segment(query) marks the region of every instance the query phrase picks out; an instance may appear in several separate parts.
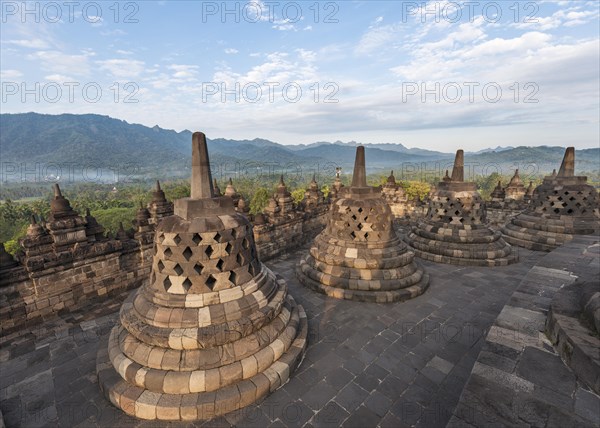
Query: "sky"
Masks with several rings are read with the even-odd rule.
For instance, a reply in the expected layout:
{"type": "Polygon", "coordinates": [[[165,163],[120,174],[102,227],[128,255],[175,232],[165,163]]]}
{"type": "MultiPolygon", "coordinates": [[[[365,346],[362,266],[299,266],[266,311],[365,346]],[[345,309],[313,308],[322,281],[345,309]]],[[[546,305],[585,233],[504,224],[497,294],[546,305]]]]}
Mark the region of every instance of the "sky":
{"type": "Polygon", "coordinates": [[[496,146],[553,145],[586,148],[599,146],[600,50],[599,1],[340,1],[254,1],[231,2],[213,1],[47,2],[2,1],[0,20],[2,113],[96,113],[148,126],[205,132],[209,138],[267,139],[283,144],[308,144],[321,141],[355,141],[363,143],[400,143],[406,146],[444,151],[475,150],[496,146]]]}

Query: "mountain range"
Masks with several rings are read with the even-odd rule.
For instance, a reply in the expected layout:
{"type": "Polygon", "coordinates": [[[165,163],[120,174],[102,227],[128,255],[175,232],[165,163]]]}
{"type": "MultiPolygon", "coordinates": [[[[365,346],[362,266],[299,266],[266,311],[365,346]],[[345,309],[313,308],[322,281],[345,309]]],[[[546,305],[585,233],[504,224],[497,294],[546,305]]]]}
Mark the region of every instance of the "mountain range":
{"type": "MultiPolygon", "coordinates": [[[[189,175],[191,159],[190,152],[191,132],[187,130],[179,132],[158,127],[148,127],[105,116],[90,114],[71,114],[49,115],[33,113],[0,114],[0,154],[3,163],[27,164],[29,169],[34,163],[54,164],[91,165],[108,169],[133,164],[138,175],[149,177],[183,177],[189,175]]],[[[357,142],[318,142],[306,145],[282,145],[265,139],[239,140],[217,138],[209,140],[209,150],[213,168],[219,168],[225,173],[246,168],[323,169],[339,166],[347,173],[352,169],[357,142]]],[[[491,148],[465,154],[465,164],[473,166],[476,173],[484,175],[496,171],[509,175],[517,166],[529,174],[546,174],[559,167],[565,147],[533,146],[491,148]]],[[[438,175],[451,166],[454,154],[416,148],[408,148],[401,144],[365,144],[368,172],[425,170],[438,175]]],[[[576,172],[596,172],[600,170],[600,148],[576,150],[576,172]]]]}

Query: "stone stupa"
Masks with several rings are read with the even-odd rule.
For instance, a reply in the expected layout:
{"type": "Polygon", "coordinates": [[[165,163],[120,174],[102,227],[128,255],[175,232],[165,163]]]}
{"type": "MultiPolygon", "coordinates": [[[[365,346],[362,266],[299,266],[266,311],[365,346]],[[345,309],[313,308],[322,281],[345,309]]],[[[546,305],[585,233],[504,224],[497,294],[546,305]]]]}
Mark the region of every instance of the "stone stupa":
{"type": "Polygon", "coordinates": [[[175,200],[174,215],[163,218],[157,227],[154,240],[156,246],[150,280],[133,292],[122,305],[118,322],[98,352],[97,369],[99,383],[107,398],[126,413],[141,419],[178,420],[206,420],[242,408],[260,400],[286,382],[301,360],[306,346],[307,324],[305,312],[288,293],[287,283],[258,261],[251,225],[245,216],[235,211],[231,197],[214,195],[205,136],[197,131],[192,138],[192,164],[191,197],[175,200]]]}
{"type": "Polygon", "coordinates": [[[600,217],[598,211],[599,198],[596,189],[587,183],[587,176],[574,176],[575,149],[569,146],[566,150],[558,175],[554,170],[552,175],[545,177],[542,183],[534,190],[527,210],[513,218],[501,229],[506,240],[512,244],[533,250],[544,251],[550,251],[572,239],[574,235],[587,234],[597,234],[600,230],[600,217]]]}
{"type": "Polygon", "coordinates": [[[422,294],[429,286],[429,275],[413,260],[414,255],[397,236],[392,225],[393,217],[388,204],[382,197],[379,189],[367,186],[364,147],[358,145],[356,156],[352,183],[350,187],[340,188],[337,199],[332,201],[329,216],[325,230],[316,237],[308,256],[300,261],[296,269],[297,276],[302,284],[314,290],[336,298],[381,303],[406,300],[422,294]]]}
{"type": "Polygon", "coordinates": [[[406,240],[418,257],[433,261],[460,265],[493,266],[506,265],[517,261],[517,256],[512,247],[503,240],[500,233],[489,228],[486,222],[486,211],[485,204],[478,192],[474,182],[464,182],[464,150],[457,150],[451,178],[448,174],[438,185],[435,192],[431,196],[425,219],[418,222],[407,235],[406,240]]]}

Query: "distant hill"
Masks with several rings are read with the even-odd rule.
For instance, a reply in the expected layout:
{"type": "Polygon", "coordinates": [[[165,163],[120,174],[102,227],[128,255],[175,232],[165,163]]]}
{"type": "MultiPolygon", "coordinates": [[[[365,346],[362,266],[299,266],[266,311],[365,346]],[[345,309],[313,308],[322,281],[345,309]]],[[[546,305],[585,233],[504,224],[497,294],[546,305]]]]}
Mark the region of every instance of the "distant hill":
{"type": "MultiPolygon", "coordinates": [[[[27,163],[28,167],[37,162],[43,164],[72,164],[111,168],[129,163],[136,164],[138,175],[149,177],[173,177],[189,175],[191,131],[178,132],[157,127],[148,127],[105,116],[89,114],[79,115],[68,114],[52,115],[25,113],[25,114],[0,114],[0,155],[3,162],[27,163]]],[[[265,139],[235,140],[216,138],[208,141],[213,168],[220,168],[224,173],[245,168],[269,168],[275,164],[280,169],[302,168],[308,170],[334,165],[343,167],[344,172],[350,172],[354,161],[355,147],[359,142],[319,142],[307,145],[282,145],[265,139]]],[[[465,162],[489,173],[499,169],[505,174],[516,167],[525,168],[525,173],[534,174],[548,173],[554,168],[558,168],[564,152],[564,147],[500,147],[465,154],[465,162]]],[[[407,168],[443,168],[452,162],[454,154],[415,148],[407,148],[401,144],[365,144],[367,163],[370,172],[386,172],[391,169],[400,170],[410,164],[407,168]]],[[[576,171],[600,171],[600,149],[576,150],[576,171]]]]}

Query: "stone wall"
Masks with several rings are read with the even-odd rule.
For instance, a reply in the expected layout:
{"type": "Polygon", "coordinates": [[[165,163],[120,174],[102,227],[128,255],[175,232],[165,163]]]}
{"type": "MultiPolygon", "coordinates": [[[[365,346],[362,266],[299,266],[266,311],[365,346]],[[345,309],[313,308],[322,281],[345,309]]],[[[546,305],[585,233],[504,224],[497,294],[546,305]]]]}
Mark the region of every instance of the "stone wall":
{"type": "Polygon", "coordinates": [[[268,260],[288,251],[298,247],[312,240],[316,235],[322,231],[325,226],[327,219],[328,205],[322,205],[309,212],[275,223],[258,224],[254,226],[254,236],[259,256],[262,261],[268,260]]]}
{"type": "Polygon", "coordinates": [[[490,226],[495,229],[499,229],[507,223],[511,217],[515,216],[522,212],[527,206],[527,202],[522,200],[520,201],[508,199],[500,201],[490,201],[486,203],[487,219],[490,226]]]}
{"type": "MultiPolygon", "coordinates": [[[[80,243],[58,249],[49,234],[42,234],[34,238],[28,236],[26,253],[20,255],[18,264],[11,260],[0,267],[0,335],[4,341],[23,331],[24,327],[38,324],[58,314],[62,315],[90,304],[138,287],[150,276],[153,252],[153,240],[155,225],[160,219],[148,219],[142,209],[136,220],[138,232],[120,230],[115,238],[80,243]]],[[[274,224],[269,222],[254,226],[254,235],[260,260],[267,260],[312,240],[324,227],[329,205],[324,203],[302,211],[297,210],[283,218],[276,219],[274,224]]],[[[37,232],[45,228],[35,223],[32,227],[37,232]]],[[[92,220],[88,215],[88,227],[92,220]]]]}
{"type": "Polygon", "coordinates": [[[138,287],[149,276],[152,260],[152,245],[143,245],[132,239],[127,241],[113,240],[95,243],[89,246],[70,262],[60,265],[31,270],[22,265],[3,271],[0,275],[0,335],[4,338],[25,326],[37,324],[57,314],[63,314],[83,307],[96,300],[101,300],[126,290],[138,287]]]}

